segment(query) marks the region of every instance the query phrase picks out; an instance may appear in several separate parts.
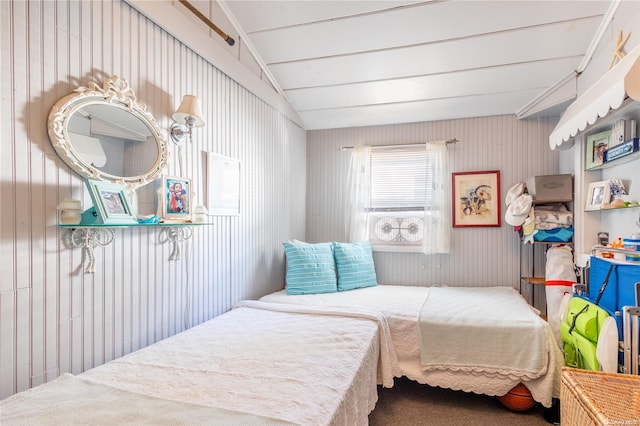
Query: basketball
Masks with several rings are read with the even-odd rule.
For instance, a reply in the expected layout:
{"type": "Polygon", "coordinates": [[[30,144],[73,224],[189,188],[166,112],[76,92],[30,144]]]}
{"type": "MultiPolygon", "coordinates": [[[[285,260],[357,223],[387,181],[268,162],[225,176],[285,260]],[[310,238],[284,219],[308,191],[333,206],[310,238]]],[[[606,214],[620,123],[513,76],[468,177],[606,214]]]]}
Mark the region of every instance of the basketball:
{"type": "Polygon", "coordinates": [[[531,394],[526,386],[521,383],[510,390],[507,394],[497,397],[498,399],[504,406],[513,411],[522,412],[529,410],[535,405],[536,401],[532,398],[531,394]]]}

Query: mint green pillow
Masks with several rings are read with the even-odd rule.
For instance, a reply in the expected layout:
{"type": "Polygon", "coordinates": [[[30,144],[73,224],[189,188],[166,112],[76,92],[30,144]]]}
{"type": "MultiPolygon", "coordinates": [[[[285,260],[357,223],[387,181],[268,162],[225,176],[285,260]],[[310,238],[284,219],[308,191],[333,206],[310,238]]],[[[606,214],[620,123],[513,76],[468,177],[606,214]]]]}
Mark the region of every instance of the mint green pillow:
{"type": "Polygon", "coordinates": [[[359,288],[377,286],[377,279],[375,271],[370,242],[364,241],[365,242],[347,243],[334,242],[334,252],[338,277],[338,281],[337,285],[338,291],[344,291],[359,288]]]}
{"type": "Polygon", "coordinates": [[[286,280],[286,292],[291,295],[312,294],[337,292],[337,285],[335,263],[333,253],[333,247],[331,243],[322,243],[314,244],[285,242],[283,244],[286,256],[287,265],[286,280]]]}

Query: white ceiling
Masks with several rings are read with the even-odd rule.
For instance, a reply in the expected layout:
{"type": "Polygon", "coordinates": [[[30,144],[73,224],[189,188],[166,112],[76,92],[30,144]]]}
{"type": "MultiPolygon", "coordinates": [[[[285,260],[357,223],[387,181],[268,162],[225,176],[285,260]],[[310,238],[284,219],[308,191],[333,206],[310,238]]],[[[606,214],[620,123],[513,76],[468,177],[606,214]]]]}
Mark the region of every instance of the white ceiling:
{"type": "Polygon", "coordinates": [[[303,121],[306,129],[321,129],[438,120],[508,114],[515,114],[572,74],[580,67],[610,8],[611,1],[254,1],[232,1],[218,1],[244,45],[263,66],[274,87],[286,97],[303,121]]]}

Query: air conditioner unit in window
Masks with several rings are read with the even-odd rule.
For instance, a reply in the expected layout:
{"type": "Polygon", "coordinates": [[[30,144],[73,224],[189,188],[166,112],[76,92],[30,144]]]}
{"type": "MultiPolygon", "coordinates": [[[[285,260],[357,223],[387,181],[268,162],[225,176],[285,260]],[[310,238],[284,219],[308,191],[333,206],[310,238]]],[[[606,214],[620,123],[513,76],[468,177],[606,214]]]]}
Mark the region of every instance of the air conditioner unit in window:
{"type": "Polygon", "coordinates": [[[380,251],[388,250],[391,251],[402,251],[403,247],[411,251],[415,251],[421,247],[425,229],[424,225],[423,212],[378,212],[374,213],[370,213],[369,227],[369,235],[372,246],[380,251]]]}

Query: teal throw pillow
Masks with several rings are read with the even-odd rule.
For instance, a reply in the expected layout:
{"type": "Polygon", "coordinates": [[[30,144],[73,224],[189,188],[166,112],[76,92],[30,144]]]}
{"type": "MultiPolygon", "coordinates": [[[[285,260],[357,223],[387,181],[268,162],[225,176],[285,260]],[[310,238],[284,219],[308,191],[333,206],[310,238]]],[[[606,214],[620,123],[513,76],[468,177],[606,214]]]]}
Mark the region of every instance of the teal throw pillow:
{"type": "Polygon", "coordinates": [[[320,243],[316,244],[283,242],[287,263],[286,282],[286,293],[292,295],[311,294],[337,292],[337,285],[335,263],[333,253],[333,247],[331,243],[320,243]]]}
{"type": "Polygon", "coordinates": [[[334,242],[334,253],[336,262],[338,277],[338,291],[342,291],[365,287],[377,286],[377,279],[375,271],[370,242],[366,241],[365,242],[347,243],[334,242]]]}

